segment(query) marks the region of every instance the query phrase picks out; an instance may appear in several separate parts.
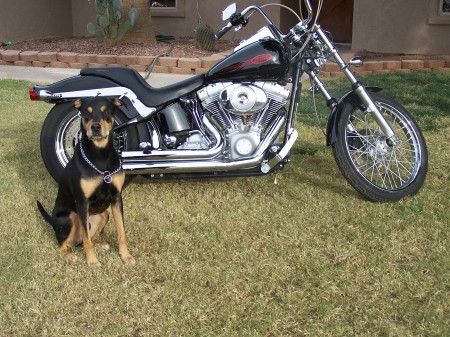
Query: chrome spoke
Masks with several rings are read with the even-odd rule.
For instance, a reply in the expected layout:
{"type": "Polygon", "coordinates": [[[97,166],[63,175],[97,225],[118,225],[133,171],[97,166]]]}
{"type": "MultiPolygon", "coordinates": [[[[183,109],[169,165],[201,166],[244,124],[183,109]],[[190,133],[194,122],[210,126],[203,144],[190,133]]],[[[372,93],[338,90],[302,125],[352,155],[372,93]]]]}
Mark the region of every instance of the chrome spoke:
{"type": "Polygon", "coordinates": [[[393,146],[388,146],[386,139],[378,126],[373,119],[370,113],[366,113],[356,110],[349,121],[347,129],[347,149],[353,164],[361,175],[372,184],[380,188],[390,190],[395,190],[400,189],[406,186],[416,177],[420,163],[420,159],[416,155],[419,151],[418,137],[404,116],[392,106],[381,102],[375,102],[384,116],[395,132],[398,138],[397,144],[393,146]]]}

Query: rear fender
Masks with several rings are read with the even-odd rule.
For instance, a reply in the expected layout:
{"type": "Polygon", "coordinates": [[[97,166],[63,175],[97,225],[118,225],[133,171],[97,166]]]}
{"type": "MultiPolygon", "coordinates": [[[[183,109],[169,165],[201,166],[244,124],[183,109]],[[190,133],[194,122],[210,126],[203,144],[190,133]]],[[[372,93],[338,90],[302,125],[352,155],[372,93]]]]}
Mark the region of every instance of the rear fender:
{"type": "Polygon", "coordinates": [[[125,104],[127,108],[121,109],[130,119],[139,115],[145,117],[155,112],[155,108],[145,106],[129,88],[123,87],[111,80],[96,76],[75,76],[60,81],[50,85],[42,86],[37,85],[33,87],[34,92],[40,99],[50,103],[60,103],[84,97],[111,96],[120,97],[131,104],[125,104]]]}
{"type": "MultiPolygon", "coordinates": [[[[122,87],[111,80],[95,76],[74,76],[49,85],[41,86],[37,85],[33,86],[34,91],[39,95],[40,99],[44,100],[48,103],[57,104],[73,100],[80,97],[96,96],[95,92],[112,92],[111,96],[122,96],[121,91],[123,89],[130,93],[130,90],[122,87]],[[75,93],[85,93],[93,91],[93,95],[79,95],[75,93]]],[[[120,108],[129,120],[137,120],[131,124],[133,124],[142,119],[138,117],[139,113],[128,94],[127,96],[121,98],[124,103],[120,108]]],[[[136,126],[138,133],[141,143],[149,140],[149,133],[145,123],[140,123],[136,126]]]]}
{"type": "Polygon", "coordinates": [[[104,78],[92,76],[73,76],[75,77],[70,77],[49,85],[41,86],[37,85],[33,86],[33,88],[40,98],[50,103],[57,103],[61,102],[61,101],[56,94],[64,92],[83,91],[81,90],[97,89],[117,87],[120,85],[104,78]]]}
{"type": "MultiPolygon", "coordinates": [[[[336,134],[337,124],[343,109],[346,104],[348,103],[356,107],[361,105],[362,103],[355,91],[350,91],[343,96],[333,108],[330,114],[327,125],[326,136],[326,143],[328,146],[334,144],[337,138],[336,134]]],[[[378,92],[382,90],[382,88],[374,86],[369,86],[364,88],[369,92],[378,92]]]]}

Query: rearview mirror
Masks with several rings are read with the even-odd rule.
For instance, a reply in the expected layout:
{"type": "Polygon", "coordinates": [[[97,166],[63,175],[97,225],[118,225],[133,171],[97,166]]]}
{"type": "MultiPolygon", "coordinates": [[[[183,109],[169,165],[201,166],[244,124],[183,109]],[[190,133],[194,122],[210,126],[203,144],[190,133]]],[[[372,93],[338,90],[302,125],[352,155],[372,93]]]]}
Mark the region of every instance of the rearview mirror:
{"type": "Polygon", "coordinates": [[[222,20],[225,21],[229,19],[234,13],[236,13],[237,8],[236,3],[232,3],[222,11],[222,20]]]}

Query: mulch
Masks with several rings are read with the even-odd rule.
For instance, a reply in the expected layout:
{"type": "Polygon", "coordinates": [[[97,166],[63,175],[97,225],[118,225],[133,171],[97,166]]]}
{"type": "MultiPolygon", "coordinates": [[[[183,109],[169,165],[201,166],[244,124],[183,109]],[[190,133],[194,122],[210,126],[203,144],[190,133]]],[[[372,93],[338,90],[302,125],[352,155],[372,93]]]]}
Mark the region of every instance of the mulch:
{"type": "Polygon", "coordinates": [[[59,37],[52,37],[48,38],[38,39],[14,42],[10,46],[2,45],[0,48],[7,50],[31,51],[46,52],[74,52],[80,54],[115,55],[127,55],[146,56],[165,55],[173,57],[186,57],[190,58],[205,57],[217,53],[226,52],[234,48],[235,44],[225,40],[216,41],[215,47],[215,51],[206,51],[201,49],[193,38],[179,38],[166,42],[158,42],[153,45],[121,41],[116,46],[110,47],[105,47],[97,42],[95,38],[87,37],[69,37],[65,38],[59,37]]]}

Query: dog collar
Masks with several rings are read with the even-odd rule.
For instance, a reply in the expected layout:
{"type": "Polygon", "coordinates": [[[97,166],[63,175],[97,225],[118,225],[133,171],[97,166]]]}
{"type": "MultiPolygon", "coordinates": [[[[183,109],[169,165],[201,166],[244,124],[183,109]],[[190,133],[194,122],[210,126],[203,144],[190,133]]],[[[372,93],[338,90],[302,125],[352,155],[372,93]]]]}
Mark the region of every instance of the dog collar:
{"type": "Polygon", "coordinates": [[[103,176],[103,179],[105,183],[110,184],[112,181],[112,176],[117,173],[122,169],[122,163],[120,162],[118,168],[112,172],[106,171],[102,171],[97,168],[87,157],[83,149],[82,143],[81,139],[78,143],[79,143],[81,155],[88,165],[89,165],[101,175],[103,176]]]}

